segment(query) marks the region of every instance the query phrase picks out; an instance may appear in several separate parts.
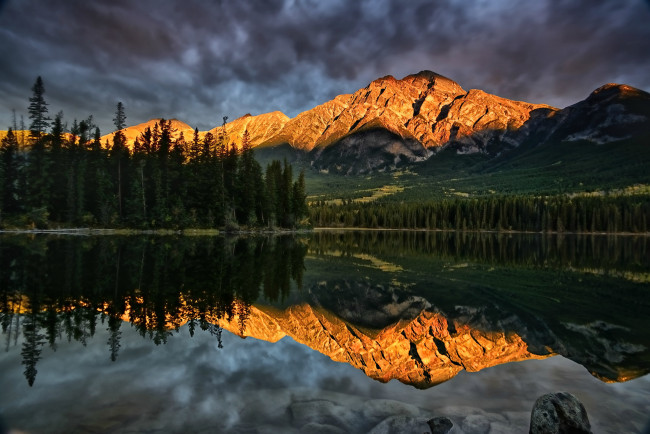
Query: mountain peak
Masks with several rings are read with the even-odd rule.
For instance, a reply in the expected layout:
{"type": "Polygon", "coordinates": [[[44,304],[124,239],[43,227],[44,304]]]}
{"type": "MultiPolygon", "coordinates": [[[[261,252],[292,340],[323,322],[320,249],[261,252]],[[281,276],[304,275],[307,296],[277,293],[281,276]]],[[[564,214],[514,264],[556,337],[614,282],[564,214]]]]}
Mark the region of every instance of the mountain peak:
{"type": "Polygon", "coordinates": [[[430,70],[423,70],[415,74],[411,74],[405,77],[404,78],[404,79],[411,78],[415,78],[436,79],[442,79],[454,82],[450,79],[449,78],[430,70]]]}
{"type": "Polygon", "coordinates": [[[612,99],[620,98],[641,97],[639,98],[650,99],[650,94],[637,88],[623,84],[611,83],[607,83],[592,92],[586,100],[590,102],[600,102],[612,99]]]}

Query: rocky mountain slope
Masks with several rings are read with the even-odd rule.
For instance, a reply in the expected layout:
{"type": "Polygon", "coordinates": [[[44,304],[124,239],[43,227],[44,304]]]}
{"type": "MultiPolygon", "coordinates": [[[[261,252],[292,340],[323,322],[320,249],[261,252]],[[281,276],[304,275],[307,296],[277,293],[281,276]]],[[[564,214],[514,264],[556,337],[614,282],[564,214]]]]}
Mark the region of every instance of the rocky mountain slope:
{"type": "Polygon", "coordinates": [[[483,150],[489,142],[501,137],[507,132],[520,128],[529,118],[532,111],[541,109],[555,111],[552,107],[508,100],[477,90],[466,91],[454,81],[430,71],[424,71],[398,80],[391,76],[378,79],[351,95],[340,95],[333,100],[300,114],[288,122],[276,136],[260,145],[271,146],[286,143],[297,149],[309,152],[308,157],[316,168],[323,170],[333,169],[340,172],[365,172],[377,169],[394,167],[402,163],[424,161],[438,149],[452,142],[478,144],[483,150]]]}
{"type": "MultiPolygon", "coordinates": [[[[291,119],[279,111],[253,116],[247,115],[225,124],[229,143],[240,144],[244,130],[248,130],[253,147],[269,149],[288,146],[318,170],[342,173],[360,173],[394,168],[400,165],[425,161],[442,149],[450,149],[457,154],[483,154],[490,158],[502,155],[522,145],[535,146],[547,143],[586,141],[596,144],[602,144],[650,133],[650,94],[626,85],[608,84],[594,91],[588,98],[564,109],[506,99],[475,89],[467,91],[454,81],[430,71],[423,71],[399,80],[391,76],[382,77],[352,94],[340,95],[291,119]]],[[[152,128],[157,119],[124,129],[130,144],[146,127],[152,128]]],[[[176,137],[182,132],[188,140],[194,132],[189,125],[173,120],[176,137]]],[[[209,131],[216,136],[220,133],[221,125],[209,131]]],[[[110,143],[112,134],[101,138],[110,143]]]]}
{"type": "MultiPolygon", "coordinates": [[[[341,173],[364,173],[376,170],[391,169],[400,165],[428,160],[441,149],[449,149],[458,155],[481,154],[491,158],[507,155],[514,149],[567,142],[585,141],[600,145],[650,134],[650,94],[626,85],[608,84],[597,89],[584,100],[563,109],[506,99],[475,89],[466,91],[456,82],[430,71],[424,71],[398,80],[390,76],[378,79],[351,95],[342,95],[286,121],[276,134],[264,140],[253,140],[253,145],[266,148],[287,145],[294,149],[316,169],[341,173]]],[[[227,125],[228,130],[238,131],[234,126],[227,125]]]]}
{"type": "Polygon", "coordinates": [[[542,145],[549,142],[568,142],[586,141],[600,145],[640,136],[650,133],[650,94],[630,86],[610,83],[598,88],[584,100],[558,111],[538,110],[532,114],[531,119],[519,129],[510,133],[506,139],[516,146],[523,144],[531,146],[542,145]]]}
{"type": "MultiPolygon", "coordinates": [[[[160,122],[160,118],[156,119],[152,119],[146,122],[125,128],[123,131],[126,137],[128,146],[132,147],[134,141],[148,128],[149,128],[153,131],[156,125],[160,122]]],[[[175,119],[171,119],[172,137],[175,140],[179,138],[183,134],[185,140],[191,140],[194,133],[194,128],[183,122],[175,119]]],[[[109,146],[112,146],[115,131],[100,138],[102,145],[108,142],[109,146]]]]}
{"type": "MultiPolygon", "coordinates": [[[[234,143],[239,148],[241,144],[241,139],[246,129],[250,136],[251,143],[256,146],[278,136],[279,132],[286,124],[291,119],[281,112],[277,111],[255,116],[248,114],[226,124],[226,132],[229,137],[229,142],[234,143]]],[[[216,137],[218,137],[223,127],[219,126],[208,131],[216,137]]]]}

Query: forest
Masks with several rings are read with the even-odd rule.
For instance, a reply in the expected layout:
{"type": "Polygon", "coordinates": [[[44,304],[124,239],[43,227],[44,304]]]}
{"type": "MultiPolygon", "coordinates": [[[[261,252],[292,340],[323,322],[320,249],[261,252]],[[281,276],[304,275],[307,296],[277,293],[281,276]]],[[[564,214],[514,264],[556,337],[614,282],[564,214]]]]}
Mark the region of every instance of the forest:
{"type": "Polygon", "coordinates": [[[433,201],[405,203],[390,202],[360,203],[349,200],[342,204],[331,204],[321,201],[310,205],[310,217],[313,224],[320,227],[346,227],[437,230],[475,230],[541,232],[615,232],[648,233],[650,218],[650,196],[646,194],[636,195],[571,196],[566,195],[548,196],[515,195],[468,198],[449,198],[433,201]]]}
{"type": "Polygon", "coordinates": [[[50,121],[42,78],[38,77],[32,89],[29,108],[30,127],[27,143],[10,129],[0,144],[0,227],[38,228],[79,226],[122,227],[143,229],[172,228],[222,228],[236,230],[242,227],[296,228],[307,215],[305,184],[303,172],[294,182],[291,164],[272,161],[264,170],[255,159],[247,130],[243,135],[241,150],[229,143],[225,123],[217,136],[207,132],[202,138],[196,128],[193,137],[173,137],[171,121],[161,120],[152,128],[148,128],[129,146],[122,130],[126,127],[125,109],[121,102],[117,104],[114,121],[116,132],[111,143],[100,143],[100,129],[94,125],[92,116],[77,123],[76,119],[68,130],[61,111],[50,121]]]}

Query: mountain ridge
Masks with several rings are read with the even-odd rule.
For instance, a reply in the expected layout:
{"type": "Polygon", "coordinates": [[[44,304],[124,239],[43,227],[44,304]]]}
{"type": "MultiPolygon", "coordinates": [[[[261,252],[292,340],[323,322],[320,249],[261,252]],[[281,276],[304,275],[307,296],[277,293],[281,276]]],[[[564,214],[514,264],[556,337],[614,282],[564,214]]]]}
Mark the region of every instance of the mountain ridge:
{"type": "MultiPolygon", "coordinates": [[[[224,126],[229,142],[240,148],[244,131],[248,129],[252,147],[266,150],[287,145],[317,170],[350,174],[394,169],[401,165],[425,161],[445,148],[459,154],[484,154],[492,159],[523,145],[535,146],[549,142],[586,140],[600,145],[650,132],[650,93],[624,84],[608,83],[596,89],[585,99],[562,109],[547,105],[511,100],[476,89],[464,90],[456,81],[427,70],[398,79],[389,75],[377,79],[352,94],[343,94],[290,118],[280,111],[244,116],[200,134],[201,139],[209,132],[217,137],[224,126]]],[[[130,142],[147,127],[152,127],[154,120],[124,129],[130,142]]],[[[177,120],[176,134],[183,132],[187,141],[192,128],[177,120]]],[[[111,138],[112,133],[102,137],[102,143],[111,138]]]]}

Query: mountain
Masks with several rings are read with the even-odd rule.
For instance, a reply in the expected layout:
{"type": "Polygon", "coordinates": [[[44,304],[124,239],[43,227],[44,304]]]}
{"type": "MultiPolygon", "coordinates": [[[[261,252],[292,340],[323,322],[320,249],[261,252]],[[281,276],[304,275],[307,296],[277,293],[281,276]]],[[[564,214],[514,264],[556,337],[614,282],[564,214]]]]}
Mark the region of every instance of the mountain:
{"type": "Polygon", "coordinates": [[[334,99],[305,112],[299,114],[294,118],[289,120],[275,136],[254,145],[265,146],[275,146],[283,144],[288,144],[297,149],[305,151],[311,151],[316,145],[324,133],[330,126],[348,106],[347,102],[351,95],[339,95],[334,99]]]}
{"type": "MultiPolygon", "coordinates": [[[[246,115],[224,125],[231,143],[240,143],[244,130],[248,129],[253,147],[267,148],[288,145],[296,151],[306,153],[317,169],[328,170],[336,165],[348,172],[362,172],[425,160],[443,146],[453,141],[460,143],[470,142],[485,147],[489,141],[523,125],[530,117],[531,111],[542,109],[554,111],[550,106],[508,100],[479,90],[466,91],[457,83],[443,76],[430,71],[423,71],[398,80],[391,76],[379,78],[353,94],[345,94],[302,113],[291,119],[279,111],[254,116],[246,115]]],[[[147,127],[152,128],[158,119],[124,129],[130,144],[147,127]]],[[[186,124],[174,120],[172,127],[189,138],[194,131],[186,124]]],[[[217,137],[221,125],[208,131],[217,137]]],[[[113,139],[111,134],[101,138],[103,142],[113,139]]]]}
{"type": "MultiPolygon", "coordinates": [[[[134,140],[140,136],[148,127],[153,131],[155,127],[162,119],[158,118],[157,119],[153,119],[146,122],[125,128],[123,131],[126,137],[128,146],[132,147],[134,140]]],[[[186,140],[191,140],[194,133],[194,129],[186,123],[175,119],[171,119],[172,137],[175,140],[179,138],[182,133],[186,140]]],[[[108,141],[110,147],[112,143],[115,132],[101,136],[101,142],[103,146],[108,141]]]]}
{"type": "Polygon", "coordinates": [[[328,170],[334,168],[340,172],[365,172],[377,169],[394,167],[400,164],[424,161],[443,146],[453,141],[461,143],[465,141],[485,147],[489,141],[511,130],[519,128],[529,119],[532,111],[542,109],[552,111],[557,110],[549,106],[508,100],[479,90],[464,91],[456,82],[430,71],[424,71],[398,80],[390,75],[379,79],[351,95],[341,95],[330,101],[300,114],[286,123],[277,136],[258,145],[263,146],[275,146],[286,143],[296,149],[309,152],[309,158],[317,169],[328,170]]]}
{"type": "Polygon", "coordinates": [[[475,89],[465,91],[457,82],[430,71],[423,71],[399,80],[389,76],[378,79],[351,95],[341,95],[332,100],[300,114],[286,122],[276,135],[264,141],[252,143],[262,148],[288,145],[318,170],[346,174],[371,172],[429,160],[441,150],[449,150],[457,155],[478,154],[490,159],[505,156],[518,148],[526,149],[547,144],[586,142],[599,145],[641,137],[650,133],[650,94],[627,85],[607,84],[597,89],[584,100],[563,109],[506,99],[475,89]]]}
{"type": "MultiPolygon", "coordinates": [[[[320,171],[346,174],[365,173],[394,169],[402,165],[429,161],[443,149],[455,155],[479,155],[493,160],[497,166],[533,148],[564,143],[588,143],[599,145],[642,137],[650,133],[650,94],[627,85],[607,84],[597,89],[584,100],[563,109],[507,99],[477,89],[465,90],[455,81],[430,71],[424,71],[398,79],[391,76],[382,77],[352,94],[344,94],[291,118],[278,111],[254,116],[246,115],[225,125],[229,143],[240,144],[244,131],[249,130],[252,146],[258,149],[258,154],[269,156],[286,156],[288,151],[320,171]]],[[[125,129],[129,144],[147,127],[153,128],[157,119],[125,129]]],[[[186,139],[191,138],[194,130],[187,124],[174,120],[172,125],[178,136],[182,131],[186,139]]],[[[222,127],[218,126],[208,131],[217,137],[222,127]]],[[[101,141],[111,140],[112,135],[106,135],[101,141]]]]}
{"type": "MultiPolygon", "coordinates": [[[[280,111],[273,112],[254,116],[248,114],[226,124],[225,127],[231,143],[235,143],[238,148],[241,146],[241,139],[245,130],[249,133],[252,145],[258,145],[277,136],[279,131],[286,125],[286,123],[291,119],[280,111]]],[[[219,126],[208,131],[216,137],[218,137],[223,127],[219,126]]]]}
{"type": "Polygon", "coordinates": [[[544,145],[553,142],[572,142],[585,141],[600,145],[641,136],[650,133],[650,94],[630,86],[610,83],[595,90],[584,100],[558,111],[538,110],[531,117],[519,130],[511,132],[506,140],[512,141],[516,145],[526,144],[530,146],[544,145]]]}

